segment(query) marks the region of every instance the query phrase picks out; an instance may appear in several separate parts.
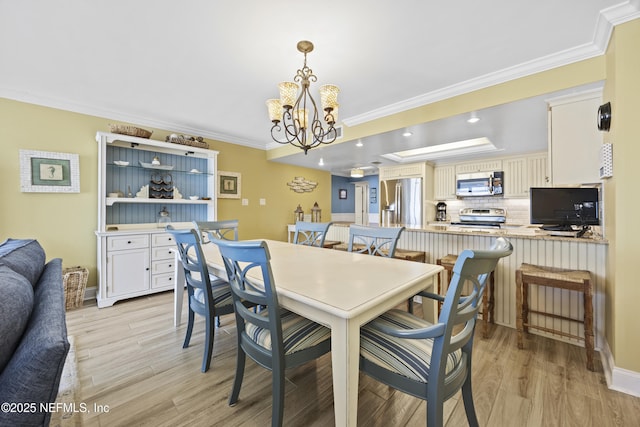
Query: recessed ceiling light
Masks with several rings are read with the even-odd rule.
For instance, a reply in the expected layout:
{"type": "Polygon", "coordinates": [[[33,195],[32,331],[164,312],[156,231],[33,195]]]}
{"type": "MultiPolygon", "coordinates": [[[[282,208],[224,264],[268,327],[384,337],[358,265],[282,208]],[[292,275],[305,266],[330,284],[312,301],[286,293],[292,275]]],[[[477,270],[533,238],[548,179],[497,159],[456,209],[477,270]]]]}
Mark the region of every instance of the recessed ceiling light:
{"type": "Polygon", "coordinates": [[[466,121],[469,123],[476,123],[481,119],[479,118],[478,118],[475,112],[472,112],[470,118],[466,121]]]}
{"type": "Polygon", "coordinates": [[[324,166],[324,162],[322,157],[321,157],[318,163],[319,166],[324,166]]]}
{"type": "Polygon", "coordinates": [[[364,171],[362,168],[358,168],[356,169],[351,169],[350,174],[351,177],[354,178],[362,178],[364,175],[364,171]]]}
{"type": "Polygon", "coordinates": [[[447,157],[464,155],[473,153],[498,150],[489,139],[485,137],[472,139],[454,142],[407,150],[383,155],[383,157],[388,158],[397,162],[405,162],[411,160],[428,160],[447,157]]]}
{"type": "Polygon", "coordinates": [[[357,143],[355,145],[358,147],[362,147],[363,145],[362,141],[359,139],[357,143]]]}
{"type": "Polygon", "coordinates": [[[405,131],[402,135],[402,136],[407,137],[411,136],[412,134],[413,133],[409,131],[405,131]]]}

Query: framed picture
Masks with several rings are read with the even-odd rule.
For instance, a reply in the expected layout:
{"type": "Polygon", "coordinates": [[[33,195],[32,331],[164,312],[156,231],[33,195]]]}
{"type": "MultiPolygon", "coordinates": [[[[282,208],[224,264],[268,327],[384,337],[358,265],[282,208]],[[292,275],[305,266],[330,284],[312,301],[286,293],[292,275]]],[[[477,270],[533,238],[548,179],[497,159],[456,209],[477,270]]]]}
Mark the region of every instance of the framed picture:
{"type": "Polygon", "coordinates": [[[377,188],[371,188],[370,191],[370,203],[377,203],[377,188]]]}
{"type": "Polygon", "coordinates": [[[339,199],[347,199],[347,190],[345,189],[339,189],[339,199]]]}
{"type": "Polygon", "coordinates": [[[232,172],[218,171],[217,174],[218,181],[217,186],[217,198],[224,198],[239,199],[241,196],[241,173],[232,172]]]}
{"type": "Polygon", "coordinates": [[[20,170],[21,192],[46,192],[79,193],[80,189],[79,166],[79,155],[75,154],[51,152],[27,150],[20,150],[20,170]]]}

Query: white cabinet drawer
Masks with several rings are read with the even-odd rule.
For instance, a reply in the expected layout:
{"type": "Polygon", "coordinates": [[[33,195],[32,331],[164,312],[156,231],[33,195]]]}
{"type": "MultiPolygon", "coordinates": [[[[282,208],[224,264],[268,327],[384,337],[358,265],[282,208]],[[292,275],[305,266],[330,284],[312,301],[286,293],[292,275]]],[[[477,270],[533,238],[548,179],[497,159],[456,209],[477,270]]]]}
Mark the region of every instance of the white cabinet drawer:
{"type": "Polygon", "coordinates": [[[149,235],[128,235],[130,236],[107,237],[107,251],[147,248],[149,245],[149,235]]]}
{"type": "Polygon", "coordinates": [[[161,247],[152,247],[152,252],[151,256],[152,261],[159,260],[167,260],[171,259],[171,260],[175,258],[175,252],[177,252],[177,247],[171,246],[165,246],[161,247]]]}
{"type": "Polygon", "coordinates": [[[152,289],[165,288],[173,288],[173,282],[174,278],[173,273],[169,274],[165,274],[152,275],[151,286],[152,289]]]}
{"type": "Polygon", "coordinates": [[[153,234],[152,237],[152,246],[172,246],[176,244],[172,235],[168,233],[161,233],[157,234],[153,234]]]}
{"type": "Polygon", "coordinates": [[[169,273],[173,274],[175,270],[175,264],[173,260],[165,261],[167,260],[162,260],[160,261],[153,261],[152,264],[152,274],[169,273]]]}

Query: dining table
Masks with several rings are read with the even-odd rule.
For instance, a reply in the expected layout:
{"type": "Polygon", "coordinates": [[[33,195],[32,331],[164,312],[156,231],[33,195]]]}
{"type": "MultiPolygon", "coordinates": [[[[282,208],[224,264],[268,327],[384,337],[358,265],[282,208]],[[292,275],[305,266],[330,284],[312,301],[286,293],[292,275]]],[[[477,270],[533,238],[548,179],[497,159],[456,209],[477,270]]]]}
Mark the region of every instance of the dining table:
{"type": "MultiPolygon", "coordinates": [[[[270,262],[279,303],[283,307],[331,329],[331,352],[335,426],[357,426],[360,335],[360,327],[386,311],[402,304],[420,291],[432,287],[437,276],[444,268],[437,265],[301,245],[278,241],[266,240],[271,258],[270,262]]],[[[209,243],[202,246],[210,274],[226,279],[226,273],[220,252],[215,244],[209,243]]],[[[185,282],[181,264],[177,262],[175,286],[175,325],[180,324],[185,282]]]]}

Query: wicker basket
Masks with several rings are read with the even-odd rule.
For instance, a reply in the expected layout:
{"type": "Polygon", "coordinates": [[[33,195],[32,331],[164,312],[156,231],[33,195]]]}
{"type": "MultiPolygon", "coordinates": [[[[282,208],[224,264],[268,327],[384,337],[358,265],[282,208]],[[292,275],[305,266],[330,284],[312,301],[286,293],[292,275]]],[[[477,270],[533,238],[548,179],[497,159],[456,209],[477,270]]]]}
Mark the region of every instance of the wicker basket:
{"type": "Polygon", "coordinates": [[[63,269],[63,282],[65,297],[65,305],[67,310],[72,308],[81,307],[83,304],[84,297],[89,273],[87,268],[77,266],[63,269]]]}
{"type": "Polygon", "coordinates": [[[168,136],[167,135],[166,141],[171,143],[189,146],[208,149],[209,148],[209,144],[207,142],[183,138],[182,137],[172,138],[168,136]]]}
{"type": "Polygon", "coordinates": [[[121,134],[126,135],[144,138],[150,138],[153,132],[140,128],[132,126],[115,124],[109,124],[110,130],[113,133],[121,134]]]}

